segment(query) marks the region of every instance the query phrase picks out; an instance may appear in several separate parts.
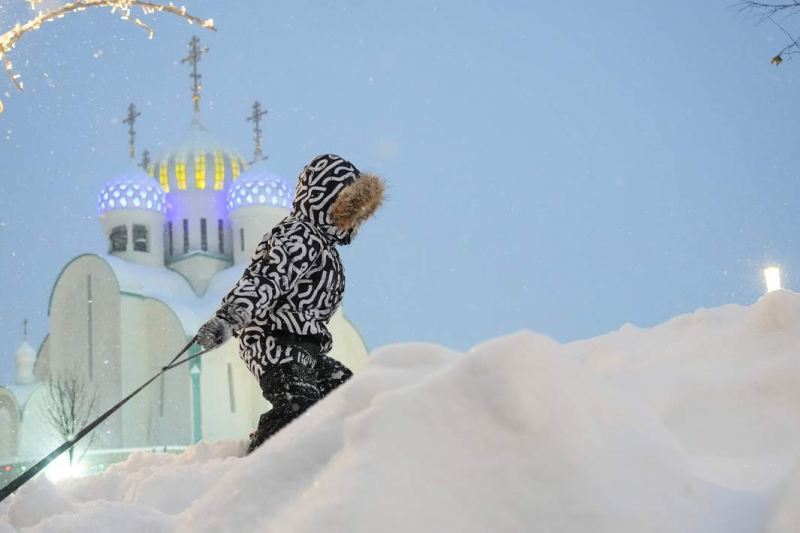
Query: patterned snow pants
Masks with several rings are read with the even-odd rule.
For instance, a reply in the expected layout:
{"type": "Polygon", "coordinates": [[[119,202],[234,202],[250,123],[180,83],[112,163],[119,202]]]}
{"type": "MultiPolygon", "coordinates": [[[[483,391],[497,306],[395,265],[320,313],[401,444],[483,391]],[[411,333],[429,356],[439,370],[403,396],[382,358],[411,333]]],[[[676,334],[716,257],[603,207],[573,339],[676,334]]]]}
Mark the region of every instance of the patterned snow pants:
{"type": "MultiPolygon", "coordinates": [[[[325,355],[311,354],[306,352],[310,357],[295,357],[293,362],[272,366],[264,371],[259,380],[263,395],[272,405],[272,409],[261,415],[257,429],[251,436],[251,441],[247,453],[251,452],[314,404],[352,376],[352,372],[341,363],[325,355]]],[[[295,351],[299,347],[291,346],[295,351]]]]}

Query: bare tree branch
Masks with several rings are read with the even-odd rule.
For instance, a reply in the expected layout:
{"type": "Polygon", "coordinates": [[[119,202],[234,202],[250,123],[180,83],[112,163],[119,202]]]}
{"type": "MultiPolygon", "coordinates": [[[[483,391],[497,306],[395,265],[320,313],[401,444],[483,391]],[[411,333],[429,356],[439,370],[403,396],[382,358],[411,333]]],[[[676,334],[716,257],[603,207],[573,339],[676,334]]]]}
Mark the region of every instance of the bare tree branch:
{"type": "MultiPolygon", "coordinates": [[[[120,12],[122,19],[131,23],[147,31],[151,39],[155,31],[145,24],[138,18],[132,15],[133,7],[139,7],[145,15],[161,12],[168,13],[182,18],[191,24],[197,24],[212,31],[216,31],[213,19],[204,20],[188,13],[184,7],[179,7],[172,4],[166,5],[154,2],[135,0],[78,0],[64,4],[58,8],[45,12],[39,12],[38,16],[23,24],[16,23],[15,27],[0,36],[0,57],[7,73],[18,90],[23,90],[23,84],[20,80],[20,75],[13,72],[13,65],[7,54],[27,32],[40,28],[43,23],[60,19],[69,13],[85,11],[90,8],[99,7],[105,7],[110,8],[112,13],[120,12]]],[[[41,0],[29,0],[32,9],[41,0]]],[[[0,102],[0,112],[2,112],[2,102],[0,102]]]]}
{"type": "Polygon", "coordinates": [[[752,0],[741,0],[732,7],[746,16],[757,19],[759,23],[768,22],[775,24],[788,39],[788,43],[770,60],[774,65],[780,65],[786,57],[790,57],[800,52],[800,37],[795,37],[785,26],[785,22],[796,15],[800,14],[800,0],[793,0],[790,2],[779,2],[775,3],[765,2],[760,2],[752,0]]]}
{"type": "MultiPolygon", "coordinates": [[[[73,370],[63,373],[49,383],[47,389],[47,404],[44,413],[45,418],[64,440],[72,440],[77,433],[93,419],[98,398],[97,389],[90,384],[80,370],[74,368],[73,370]]],[[[84,445],[80,461],[91,446],[94,440],[95,433],[91,434],[88,443],[84,445]]],[[[69,450],[70,466],[73,461],[74,449],[69,450]]]]}

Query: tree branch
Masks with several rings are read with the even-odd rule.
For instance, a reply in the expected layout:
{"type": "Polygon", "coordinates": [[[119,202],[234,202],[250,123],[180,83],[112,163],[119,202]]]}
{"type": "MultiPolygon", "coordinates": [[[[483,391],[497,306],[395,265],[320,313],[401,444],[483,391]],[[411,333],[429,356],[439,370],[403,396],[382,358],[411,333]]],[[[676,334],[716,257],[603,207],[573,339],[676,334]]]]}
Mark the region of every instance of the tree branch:
{"type": "Polygon", "coordinates": [[[757,18],[759,23],[768,21],[776,25],[789,39],[789,43],[772,58],[771,62],[776,65],[780,65],[784,57],[788,57],[800,52],[800,37],[795,38],[792,33],[785,28],[783,24],[786,20],[796,15],[800,14],[800,0],[793,0],[789,2],[772,3],[766,2],[760,2],[752,0],[741,0],[734,5],[733,8],[749,17],[757,18]],[[780,15],[781,21],[775,19],[780,15]]]}
{"type": "MultiPolygon", "coordinates": [[[[121,18],[147,31],[151,39],[155,31],[142,22],[139,18],[131,17],[132,8],[139,7],[145,15],[161,12],[168,13],[182,18],[191,24],[197,23],[200,27],[215,31],[213,19],[204,20],[188,13],[184,7],[179,7],[172,4],[166,5],[153,2],[134,0],[77,0],[47,12],[40,12],[37,17],[23,24],[18,23],[10,30],[0,36],[0,58],[7,73],[18,90],[23,91],[23,83],[19,80],[20,76],[13,71],[13,65],[8,57],[8,53],[26,33],[40,28],[43,23],[60,19],[70,13],[79,12],[96,7],[106,7],[111,9],[112,13],[121,12],[121,18]]],[[[29,0],[33,9],[36,0],[29,0]]],[[[2,112],[2,102],[0,102],[0,112],[2,112]]]]}

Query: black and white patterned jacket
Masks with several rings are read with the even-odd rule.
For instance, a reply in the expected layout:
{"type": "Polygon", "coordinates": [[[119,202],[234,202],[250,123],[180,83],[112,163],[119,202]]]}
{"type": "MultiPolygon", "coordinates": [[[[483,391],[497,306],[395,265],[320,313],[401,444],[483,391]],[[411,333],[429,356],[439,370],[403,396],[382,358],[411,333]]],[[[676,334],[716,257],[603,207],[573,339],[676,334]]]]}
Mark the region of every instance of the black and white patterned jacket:
{"type": "Polygon", "coordinates": [[[336,246],[350,243],[360,224],[378,208],[383,194],[383,182],[375,176],[365,175],[365,180],[354,165],[338,156],[328,154],[314,158],[300,174],[292,212],[263,237],[240,281],[224,298],[216,316],[230,323],[234,332],[239,334],[241,356],[252,372],[259,377],[267,365],[293,361],[291,350],[276,348],[276,341],[287,333],[317,343],[323,355],[332,349],[332,337],[326,326],[342,301],[345,288],[345,273],[336,246]],[[364,192],[376,186],[380,189],[377,200],[374,193],[364,192]]]}

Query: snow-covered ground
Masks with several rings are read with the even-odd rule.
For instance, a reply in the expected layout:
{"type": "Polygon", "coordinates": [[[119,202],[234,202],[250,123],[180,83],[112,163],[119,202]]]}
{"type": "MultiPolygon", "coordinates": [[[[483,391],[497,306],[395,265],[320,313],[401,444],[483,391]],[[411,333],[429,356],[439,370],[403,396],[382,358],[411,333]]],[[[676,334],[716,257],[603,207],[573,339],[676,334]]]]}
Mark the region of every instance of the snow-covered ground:
{"type": "Polygon", "coordinates": [[[430,344],[399,344],[377,350],[362,373],[250,456],[241,458],[244,442],[202,443],[181,455],[140,453],[98,475],[54,484],[40,476],[0,506],[0,533],[93,531],[134,532],[219,532],[224,531],[309,532],[666,532],[800,532],[800,295],[782,290],[768,295],[751,307],[728,306],[681,316],[653,329],[641,329],[628,325],[615,333],[563,346],[545,337],[525,332],[487,342],[463,354],[430,344]]]}

